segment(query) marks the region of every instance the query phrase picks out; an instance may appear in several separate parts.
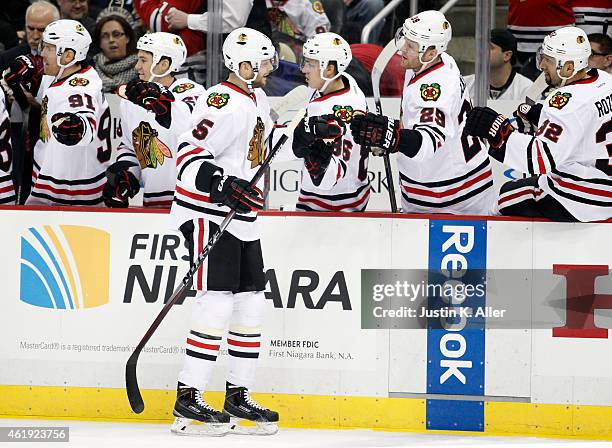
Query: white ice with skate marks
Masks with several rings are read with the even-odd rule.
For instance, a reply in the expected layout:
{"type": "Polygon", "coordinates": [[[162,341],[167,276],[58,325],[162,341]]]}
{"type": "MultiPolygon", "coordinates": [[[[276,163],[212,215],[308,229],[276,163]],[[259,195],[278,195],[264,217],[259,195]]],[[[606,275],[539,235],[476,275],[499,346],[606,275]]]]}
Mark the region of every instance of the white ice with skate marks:
{"type": "MultiPolygon", "coordinates": [[[[0,419],[0,427],[22,426],[68,426],[70,439],[67,445],[57,444],[57,448],[64,446],[71,448],[125,447],[134,448],[166,448],[185,447],[228,448],[240,447],[251,448],[349,448],[382,447],[439,447],[443,448],[460,447],[474,447],[507,446],[514,448],[612,448],[612,442],[552,439],[521,437],[502,437],[374,431],[370,430],[330,430],[281,428],[276,435],[263,437],[235,435],[229,434],[223,437],[180,437],[171,433],[169,424],[118,423],[48,420],[0,419]]],[[[2,443],[2,447],[14,447],[22,448],[48,446],[44,443],[2,443]]]]}

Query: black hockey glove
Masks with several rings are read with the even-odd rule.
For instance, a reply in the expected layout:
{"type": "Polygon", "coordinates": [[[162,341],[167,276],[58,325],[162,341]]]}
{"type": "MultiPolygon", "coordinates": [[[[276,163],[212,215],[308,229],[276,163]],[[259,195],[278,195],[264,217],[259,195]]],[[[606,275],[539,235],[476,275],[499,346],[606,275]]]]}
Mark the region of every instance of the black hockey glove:
{"type": "Polygon", "coordinates": [[[85,133],[85,123],[83,119],[74,113],[67,112],[55,113],[51,118],[52,126],[51,130],[55,138],[61,143],[68,146],[74,146],[82,140],[85,133]]]}
{"type": "Polygon", "coordinates": [[[240,214],[245,214],[263,209],[264,201],[262,192],[259,188],[250,186],[248,181],[229,175],[220,176],[218,175],[212,178],[210,193],[211,202],[223,204],[234,210],[240,214]]]}
{"type": "Polygon", "coordinates": [[[486,138],[489,142],[491,149],[499,149],[505,144],[510,134],[515,130],[506,117],[487,107],[475,107],[469,111],[467,117],[463,133],[469,135],[486,138]]]}
{"type": "Polygon", "coordinates": [[[521,103],[518,107],[516,111],[514,111],[513,115],[516,119],[517,129],[519,132],[533,134],[537,127],[543,106],[541,103],[530,105],[526,103],[521,103]]]}
{"type": "Polygon", "coordinates": [[[156,83],[144,81],[139,79],[134,79],[126,85],[125,94],[129,101],[154,113],[157,118],[164,117],[169,115],[172,101],[174,103],[174,97],[170,91],[156,83]]]}
{"type": "Polygon", "coordinates": [[[136,165],[132,163],[119,161],[112,164],[107,168],[106,172],[107,182],[102,193],[104,202],[108,208],[124,208],[128,207],[129,203],[128,199],[134,197],[140,189],[140,185],[134,174],[127,169],[136,165]]]}
{"type": "Polygon", "coordinates": [[[393,153],[397,151],[399,142],[399,134],[400,126],[399,121],[392,118],[371,113],[364,114],[354,114],[350,126],[354,141],[361,145],[371,148],[371,152],[375,155],[382,155],[385,153],[393,153]],[[381,148],[382,150],[378,150],[375,148],[381,148]]]}
{"type": "Polygon", "coordinates": [[[319,140],[312,143],[309,147],[309,152],[304,158],[304,164],[311,178],[316,186],[320,181],[320,177],[322,177],[327,169],[331,160],[333,149],[333,144],[327,144],[320,140],[319,140]]]}
{"type": "Polygon", "coordinates": [[[8,85],[12,88],[20,83],[25,85],[27,84],[36,82],[36,78],[42,78],[42,67],[38,68],[32,59],[26,55],[21,55],[14,59],[9,65],[9,70],[5,72],[4,79],[8,85]]]}
{"type": "Polygon", "coordinates": [[[307,148],[314,142],[318,140],[335,140],[341,137],[345,131],[343,122],[338,119],[332,114],[328,114],[320,116],[305,117],[295,129],[293,137],[293,148],[294,154],[298,157],[304,157],[308,150],[307,148]]]}

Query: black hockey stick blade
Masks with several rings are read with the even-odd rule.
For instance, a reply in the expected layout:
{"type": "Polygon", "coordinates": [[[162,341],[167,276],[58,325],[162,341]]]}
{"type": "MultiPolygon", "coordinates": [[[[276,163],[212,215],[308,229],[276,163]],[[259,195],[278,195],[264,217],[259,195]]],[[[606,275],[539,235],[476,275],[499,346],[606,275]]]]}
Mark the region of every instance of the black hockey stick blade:
{"type": "MultiPolygon", "coordinates": [[[[395,40],[393,39],[387,44],[377,58],[374,64],[371,75],[373,94],[378,115],[383,115],[381,102],[380,87],[380,81],[384,70],[393,56],[396,52],[395,40]]],[[[386,152],[383,156],[384,165],[387,182],[389,197],[391,210],[394,214],[398,211],[394,183],[389,156],[386,152]]]]}
{"type": "MultiPolygon", "coordinates": [[[[232,209],[226,216],[189,270],[142,338],[127,361],[125,370],[126,390],[131,409],[138,414],[143,412],[145,405],[139,387],[137,377],[137,364],[139,356],[143,349],[172,307],[176,303],[183,297],[191,285],[193,277],[202,263],[216,244],[234,217],[236,212],[232,209]]],[[[264,174],[273,159],[306,113],[306,109],[301,109],[287,126],[282,135],[251,180],[251,186],[255,186],[264,174]]]]}

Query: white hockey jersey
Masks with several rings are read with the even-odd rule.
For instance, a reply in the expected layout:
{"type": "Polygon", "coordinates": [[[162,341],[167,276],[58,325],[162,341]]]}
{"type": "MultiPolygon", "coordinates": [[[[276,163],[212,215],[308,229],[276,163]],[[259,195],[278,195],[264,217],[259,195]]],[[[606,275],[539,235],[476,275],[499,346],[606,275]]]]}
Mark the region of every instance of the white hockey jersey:
{"type": "MultiPolygon", "coordinates": [[[[195,218],[204,218],[219,224],[231,209],[210,202],[210,195],[195,188],[195,180],[201,164],[206,161],[219,167],[225,175],[231,175],[247,180],[251,179],[266,157],[265,143],[273,127],[268,99],[263,89],[256,89],[252,95],[231,83],[225,81],[208,89],[198,100],[191,119],[191,128],[179,137],[178,157],[176,161],[178,172],[174,202],[171,211],[172,224],[177,228],[185,222],[195,218]]],[[[252,241],[260,238],[256,220],[257,214],[252,212],[247,214],[237,214],[226,230],[243,241],[252,241]]],[[[263,188],[263,178],[257,186],[263,188]]]]}
{"type": "Polygon", "coordinates": [[[469,93],[453,58],[445,53],[441,53],[441,61],[417,75],[409,69],[406,74],[401,106],[402,128],[418,130],[422,136],[422,144],[416,155],[411,158],[399,152],[397,161],[400,175],[400,187],[402,199],[402,212],[408,213],[490,214],[494,206],[493,177],[485,143],[479,139],[462,135],[467,113],[472,108],[469,93]]]}
{"type": "MultiPolygon", "coordinates": [[[[533,83],[530,79],[513,70],[510,77],[504,86],[499,89],[489,88],[489,99],[502,100],[519,100],[524,102],[526,97],[527,92],[533,83]]],[[[475,96],[475,75],[469,75],[464,78],[470,94],[471,99],[475,96]]]]}
{"type": "Polygon", "coordinates": [[[33,188],[25,204],[58,205],[80,205],[93,206],[103,204],[102,191],[106,182],[105,172],[111,157],[111,116],[109,108],[102,91],[102,83],[96,71],[90,65],[58,82],[52,76],[44,76],[37,97],[41,105],[40,140],[35,144],[34,153],[33,188]],[[77,145],[67,146],[57,141],[51,132],[52,126],[51,118],[59,112],[72,112],[83,118],[86,124],[83,138],[77,145]]]}
{"type": "Polygon", "coordinates": [[[123,98],[120,104],[121,122],[123,131],[120,143],[117,149],[117,161],[129,161],[135,165],[129,170],[141,181],[143,193],[143,207],[149,207],[170,208],[173,201],[177,175],[176,162],[180,135],[190,129],[191,123],[191,110],[188,104],[180,100],[175,100],[171,107],[171,120],[169,129],[156,122],[155,114],[123,98]]]}
{"type": "Polygon", "coordinates": [[[7,205],[14,204],[16,200],[16,196],[12,176],[12,167],[13,153],[11,139],[11,128],[9,115],[5,103],[5,95],[0,91],[0,204],[7,205]]]}
{"type": "Polygon", "coordinates": [[[368,173],[369,151],[354,142],[349,125],[355,110],[366,111],[367,107],[365,96],[351,76],[343,74],[345,85],[343,89],[311,100],[307,108],[307,116],[317,116],[333,114],[345,123],[345,135],[334,143],[333,158],[326,172],[325,178],[317,187],[313,184],[312,180],[305,167],[301,169],[301,186],[296,209],[308,211],[323,211],[346,212],[362,211],[366,208],[371,191],[368,173]]]}
{"type": "MultiPolygon", "coordinates": [[[[536,136],[513,132],[508,139],[503,157],[499,157],[503,163],[521,172],[540,176],[538,182],[542,192],[550,195],[558,201],[577,219],[586,222],[612,218],[612,74],[593,69],[589,71],[591,77],[554,90],[544,101],[536,136]]],[[[507,206],[520,199],[520,192],[514,191],[513,195],[501,196],[498,204],[507,206]]]]}
{"type": "Polygon", "coordinates": [[[316,34],[329,31],[330,27],[330,22],[324,10],[321,0],[266,0],[266,4],[269,10],[270,20],[274,30],[304,41],[308,39],[316,34]]]}

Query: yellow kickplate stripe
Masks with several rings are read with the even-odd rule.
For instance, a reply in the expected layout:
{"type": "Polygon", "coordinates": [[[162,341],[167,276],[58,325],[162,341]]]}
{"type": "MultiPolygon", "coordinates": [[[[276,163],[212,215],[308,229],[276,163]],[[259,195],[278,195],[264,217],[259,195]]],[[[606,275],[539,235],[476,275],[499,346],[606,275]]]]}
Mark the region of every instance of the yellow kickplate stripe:
{"type": "MultiPolygon", "coordinates": [[[[0,417],[8,417],[70,419],[149,422],[171,422],[175,394],[173,390],[142,390],[146,408],[142,414],[134,414],[129,407],[124,389],[44,386],[14,386],[0,385],[0,417]]],[[[295,394],[253,394],[254,398],[267,407],[277,410],[281,416],[281,426],[336,429],[353,428],[366,428],[382,430],[425,432],[426,400],[414,398],[339,397],[295,394]]],[[[612,440],[612,407],[499,402],[485,402],[485,435],[519,435],[612,440]]],[[[222,409],[224,392],[207,392],[206,400],[217,409],[222,409]]],[[[427,431],[436,433],[457,434],[451,431],[427,431]]]]}

